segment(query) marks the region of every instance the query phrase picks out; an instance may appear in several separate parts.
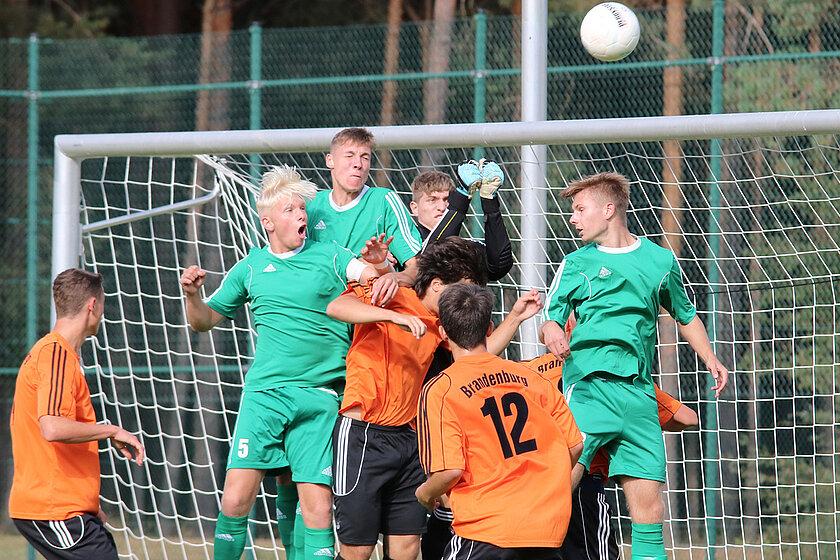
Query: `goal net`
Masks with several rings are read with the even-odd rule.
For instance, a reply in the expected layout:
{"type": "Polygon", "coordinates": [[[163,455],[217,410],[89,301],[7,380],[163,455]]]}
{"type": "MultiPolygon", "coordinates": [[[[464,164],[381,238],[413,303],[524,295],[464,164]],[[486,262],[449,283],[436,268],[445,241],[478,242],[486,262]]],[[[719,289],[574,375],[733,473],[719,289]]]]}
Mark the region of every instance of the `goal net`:
{"type": "MultiPolygon", "coordinates": [[[[508,179],[499,195],[515,255],[514,270],[492,288],[498,292],[496,323],[522,291],[535,287],[544,291],[565,255],[580,246],[559,191],[570,181],[601,170],[623,172],[631,181],[630,229],[677,253],[690,294],[719,357],[731,370],[730,387],[716,401],[709,376],[667,315],[661,315],[655,377],[660,386],[699,413],[699,428],[665,435],[667,455],[666,544],[672,558],[838,558],[840,521],[840,418],[837,382],[840,317],[840,110],[773,114],[372,128],[379,145],[369,183],[393,188],[407,205],[411,179],[432,168],[454,175],[458,162],[475,157],[475,149],[502,165],[508,179]]],[[[253,320],[246,308],[205,334],[190,330],[178,278],[193,263],[207,270],[206,295],[218,286],[225,273],[254,246],[267,242],[254,208],[258,177],[270,166],[287,163],[324,188],[331,183],[323,158],[335,129],[316,130],[66,136],[57,138],[53,270],[80,264],[105,276],[106,310],[100,334],[84,343],[82,356],[98,416],[140,435],[149,457],[142,469],[102,448],[102,500],[122,556],[134,558],[210,558],[231,433],[255,341],[253,320]]],[[[250,515],[247,557],[284,558],[274,519],[274,482],[267,478],[250,515]]],[[[619,543],[629,543],[629,520],[620,490],[609,489],[619,543]]],[[[533,324],[508,349],[509,358],[530,357],[536,350],[533,324]]],[[[482,217],[477,205],[462,234],[482,239],[482,217]]]]}

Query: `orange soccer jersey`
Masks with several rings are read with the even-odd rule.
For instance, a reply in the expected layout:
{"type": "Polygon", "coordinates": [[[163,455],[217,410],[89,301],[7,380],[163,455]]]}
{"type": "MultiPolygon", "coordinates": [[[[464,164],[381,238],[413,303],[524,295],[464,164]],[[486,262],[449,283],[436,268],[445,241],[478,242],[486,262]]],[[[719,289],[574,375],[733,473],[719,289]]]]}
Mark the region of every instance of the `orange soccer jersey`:
{"type": "Polygon", "coordinates": [[[418,410],[418,433],[420,458],[426,473],[462,468],[463,475],[450,492],[454,520],[452,526],[456,534],[464,538],[488,543],[504,548],[527,547],[559,547],[565,537],[571,512],[571,461],[569,450],[583,440],[561,393],[536,372],[522,365],[486,353],[461,357],[423,388],[418,410]]]}
{"type": "MultiPolygon", "coordinates": [[[[436,349],[442,342],[438,329],[439,319],[427,310],[413,289],[402,287],[386,307],[391,310],[421,318],[427,326],[427,332],[418,340],[412,334],[391,323],[356,324],[352,345],[346,359],[346,385],[340,413],[359,405],[362,410],[361,421],[387,426],[402,426],[414,420],[421,386],[436,349]]],[[[371,284],[361,285],[354,282],[346,293],[354,293],[362,302],[371,303],[371,284]]]]}
{"type": "Polygon", "coordinates": [[[9,501],[9,514],[11,518],[38,520],[63,520],[84,513],[96,514],[99,510],[100,472],[97,442],[70,444],[46,441],[41,434],[39,420],[43,415],[60,416],[84,423],[96,423],[88,387],[80,367],[79,357],[62,336],[53,331],[37,342],[25,359],[18,374],[10,423],[14,463],[14,476],[9,501]]]}
{"type": "MultiPolygon", "coordinates": [[[[559,383],[562,376],[562,360],[557,359],[552,353],[547,353],[533,359],[521,363],[539,372],[552,382],[554,386],[559,388],[559,383]]],[[[654,384],[660,425],[664,427],[675,415],[682,403],[654,384]]],[[[604,479],[608,478],[609,459],[605,450],[601,448],[593,458],[588,471],[602,474],[604,479]]]]}

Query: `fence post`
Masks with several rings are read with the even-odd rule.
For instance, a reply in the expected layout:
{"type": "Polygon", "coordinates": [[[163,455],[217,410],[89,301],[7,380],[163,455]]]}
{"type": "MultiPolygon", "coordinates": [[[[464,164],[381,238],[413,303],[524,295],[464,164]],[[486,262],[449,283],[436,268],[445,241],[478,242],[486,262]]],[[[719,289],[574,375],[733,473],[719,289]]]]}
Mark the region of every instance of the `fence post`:
{"type": "Polygon", "coordinates": [[[249,128],[255,130],[262,128],[261,119],[261,99],[262,77],[262,32],[261,25],[257,22],[253,22],[249,28],[250,38],[250,61],[249,90],[250,109],[249,128]]]}
{"type": "MultiPolygon", "coordinates": [[[[717,525],[717,490],[719,486],[718,473],[719,456],[717,434],[718,424],[717,420],[718,408],[716,400],[713,395],[706,409],[704,445],[705,449],[704,474],[707,545],[707,559],[714,560],[715,556],[717,525]]],[[[709,199],[710,215],[708,230],[712,252],[708,272],[710,287],[714,286],[719,280],[717,261],[720,243],[719,222],[721,158],[722,154],[720,140],[714,138],[711,142],[710,167],[711,175],[709,199]],[[717,241],[711,240],[717,235],[717,241]]],[[[715,0],[713,11],[712,62],[712,84],[710,113],[718,114],[723,112],[722,92],[723,70],[724,18],[724,0],[715,0]]],[[[717,341],[716,296],[712,288],[708,297],[709,320],[706,326],[713,350],[717,341]]]]}
{"type": "MultiPolygon", "coordinates": [[[[474,17],[475,27],[475,63],[473,75],[474,91],[474,116],[473,121],[476,123],[484,123],[486,112],[486,54],[487,16],[485,10],[479,9],[474,17]]],[[[473,154],[473,159],[478,160],[484,156],[484,149],[481,147],[475,147],[473,154]]]]}
{"type": "Polygon", "coordinates": [[[27,177],[28,189],[27,212],[27,286],[26,331],[27,347],[33,346],[37,339],[38,285],[39,281],[38,268],[38,147],[39,143],[38,100],[40,96],[39,87],[39,39],[36,32],[29,36],[28,51],[28,78],[27,93],[28,115],[27,148],[27,177]]]}

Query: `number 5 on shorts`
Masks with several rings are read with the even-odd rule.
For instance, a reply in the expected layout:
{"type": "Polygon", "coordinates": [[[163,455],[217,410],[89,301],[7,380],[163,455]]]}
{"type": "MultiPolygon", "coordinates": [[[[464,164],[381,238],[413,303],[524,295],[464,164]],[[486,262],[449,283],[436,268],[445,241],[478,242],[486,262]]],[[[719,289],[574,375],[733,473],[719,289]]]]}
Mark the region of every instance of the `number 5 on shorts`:
{"type": "Polygon", "coordinates": [[[237,454],[239,458],[247,458],[249,450],[248,446],[249,440],[248,438],[243,438],[239,440],[237,450],[237,454]]]}

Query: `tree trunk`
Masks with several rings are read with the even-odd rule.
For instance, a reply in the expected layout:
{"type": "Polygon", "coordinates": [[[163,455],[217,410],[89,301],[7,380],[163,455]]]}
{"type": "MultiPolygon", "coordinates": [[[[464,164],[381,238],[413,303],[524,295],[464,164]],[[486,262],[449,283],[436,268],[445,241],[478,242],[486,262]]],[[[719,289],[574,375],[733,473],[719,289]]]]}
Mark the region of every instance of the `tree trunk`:
{"type": "MultiPolygon", "coordinates": [[[[397,74],[399,69],[400,43],[399,43],[402,18],[403,4],[402,0],[390,0],[388,11],[388,25],[385,44],[385,60],[384,75],[391,75],[397,74]]],[[[395,124],[395,109],[397,94],[397,81],[386,80],[383,84],[380,125],[385,126],[395,124]]],[[[391,165],[391,151],[385,151],[378,156],[381,167],[376,176],[375,184],[381,186],[387,186],[389,182],[388,171],[391,165]]]]}
{"type": "MultiPolygon", "coordinates": [[[[662,171],[663,191],[662,215],[663,245],[679,256],[682,250],[681,217],[683,210],[683,194],[680,186],[683,164],[680,142],[671,140],[663,143],[663,167],[662,171]]],[[[660,384],[662,389],[679,399],[679,382],[680,376],[677,344],[678,340],[676,322],[669,316],[662,316],[659,321],[660,384]]],[[[685,0],[668,0],[666,15],[666,44],[668,60],[678,60],[684,53],[685,29],[685,0]]],[[[665,67],[663,81],[663,114],[667,116],[680,115],[683,109],[682,87],[683,79],[682,69],[677,66],[665,67]]],[[[666,441],[666,455],[673,461],[669,466],[669,490],[683,490],[682,462],[684,454],[680,437],[668,437],[666,441]]],[[[686,504],[675,494],[668,493],[669,499],[665,501],[667,509],[665,519],[668,524],[674,515],[684,516],[686,504]]],[[[664,533],[667,538],[674,534],[672,528],[666,527],[664,533]]]]}
{"type": "MultiPolygon", "coordinates": [[[[455,0],[436,0],[434,8],[434,16],[431,37],[428,47],[428,72],[435,74],[446,72],[449,67],[449,57],[451,49],[451,36],[455,11],[455,0]]],[[[430,124],[444,123],[446,119],[447,80],[443,78],[427,79],[424,85],[424,107],[425,123],[430,124]]]]}

